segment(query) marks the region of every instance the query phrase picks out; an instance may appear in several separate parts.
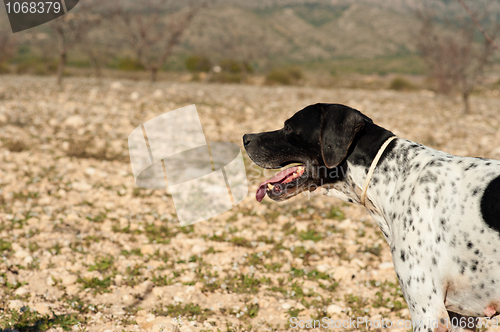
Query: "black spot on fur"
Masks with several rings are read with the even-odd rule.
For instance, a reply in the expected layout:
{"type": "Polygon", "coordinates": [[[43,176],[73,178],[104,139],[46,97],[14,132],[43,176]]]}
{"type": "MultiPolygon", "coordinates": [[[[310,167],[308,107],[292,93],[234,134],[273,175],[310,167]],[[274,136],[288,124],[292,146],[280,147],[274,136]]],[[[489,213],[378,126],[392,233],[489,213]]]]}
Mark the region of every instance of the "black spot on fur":
{"type": "Polygon", "coordinates": [[[484,220],[490,227],[494,229],[498,232],[500,232],[500,176],[489,183],[485,191],[481,200],[481,212],[484,220]]]}

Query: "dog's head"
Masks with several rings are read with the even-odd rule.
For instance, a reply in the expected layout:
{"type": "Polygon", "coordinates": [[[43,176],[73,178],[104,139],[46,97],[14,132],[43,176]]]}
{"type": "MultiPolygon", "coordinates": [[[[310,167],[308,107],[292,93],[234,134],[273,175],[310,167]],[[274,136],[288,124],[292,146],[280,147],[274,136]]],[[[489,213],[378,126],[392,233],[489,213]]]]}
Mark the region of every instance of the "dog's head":
{"type": "MultiPolygon", "coordinates": [[[[340,104],[317,104],[306,107],[284,122],[284,128],[275,131],[244,135],[243,140],[245,148],[250,158],[260,167],[274,169],[284,167],[293,163],[300,165],[288,168],[262,183],[259,187],[256,197],[260,202],[266,194],[273,200],[280,201],[287,199],[307,190],[312,191],[320,186],[342,180],[346,170],[346,159],[351,156],[360,137],[372,132],[374,127],[381,128],[373,124],[372,120],[356,110],[340,104]]],[[[356,153],[355,160],[360,163],[369,165],[370,153],[356,153]]]]}

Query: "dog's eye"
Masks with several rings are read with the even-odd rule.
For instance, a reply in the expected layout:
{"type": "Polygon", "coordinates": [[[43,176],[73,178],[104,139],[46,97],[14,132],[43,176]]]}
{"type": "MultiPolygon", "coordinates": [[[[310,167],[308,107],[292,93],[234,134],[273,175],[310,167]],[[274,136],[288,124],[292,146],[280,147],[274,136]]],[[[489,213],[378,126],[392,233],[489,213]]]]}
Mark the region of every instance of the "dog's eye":
{"type": "Polygon", "coordinates": [[[285,130],[288,134],[289,133],[292,131],[292,128],[288,125],[286,125],[285,130]]]}

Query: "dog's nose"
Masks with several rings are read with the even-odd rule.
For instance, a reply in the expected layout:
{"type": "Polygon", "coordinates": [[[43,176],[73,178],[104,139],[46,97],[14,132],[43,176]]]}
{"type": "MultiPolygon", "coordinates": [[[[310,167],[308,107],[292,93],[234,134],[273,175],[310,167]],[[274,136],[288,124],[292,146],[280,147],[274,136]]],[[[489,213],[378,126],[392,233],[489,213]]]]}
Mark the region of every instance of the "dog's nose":
{"type": "Polygon", "coordinates": [[[249,134],[245,134],[243,137],[243,142],[245,147],[249,145],[251,141],[251,136],[253,135],[249,134]]]}

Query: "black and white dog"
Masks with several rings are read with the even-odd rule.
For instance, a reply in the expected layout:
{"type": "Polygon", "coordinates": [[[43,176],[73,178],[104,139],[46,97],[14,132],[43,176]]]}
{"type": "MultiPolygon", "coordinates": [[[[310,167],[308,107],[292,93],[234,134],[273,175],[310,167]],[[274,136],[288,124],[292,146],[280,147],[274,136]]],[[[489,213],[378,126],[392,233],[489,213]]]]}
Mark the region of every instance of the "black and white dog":
{"type": "Polygon", "coordinates": [[[393,133],[373,123],[371,119],[354,109],[338,104],[315,104],[305,108],[286,121],[283,128],[275,131],[243,135],[244,146],[250,158],[260,167],[276,169],[295,163],[301,165],[288,168],[260,185],[255,198],[260,201],[267,195],[275,201],[285,200],[307,190],[311,191],[320,187],[324,194],[352,203],[365,205],[383,233],[390,247],[396,272],[413,320],[423,323],[414,327],[414,331],[476,330],[477,317],[491,317],[500,313],[500,246],[500,161],[454,156],[402,138],[396,138],[393,133]],[[430,322],[440,322],[436,327],[430,322]]]}

